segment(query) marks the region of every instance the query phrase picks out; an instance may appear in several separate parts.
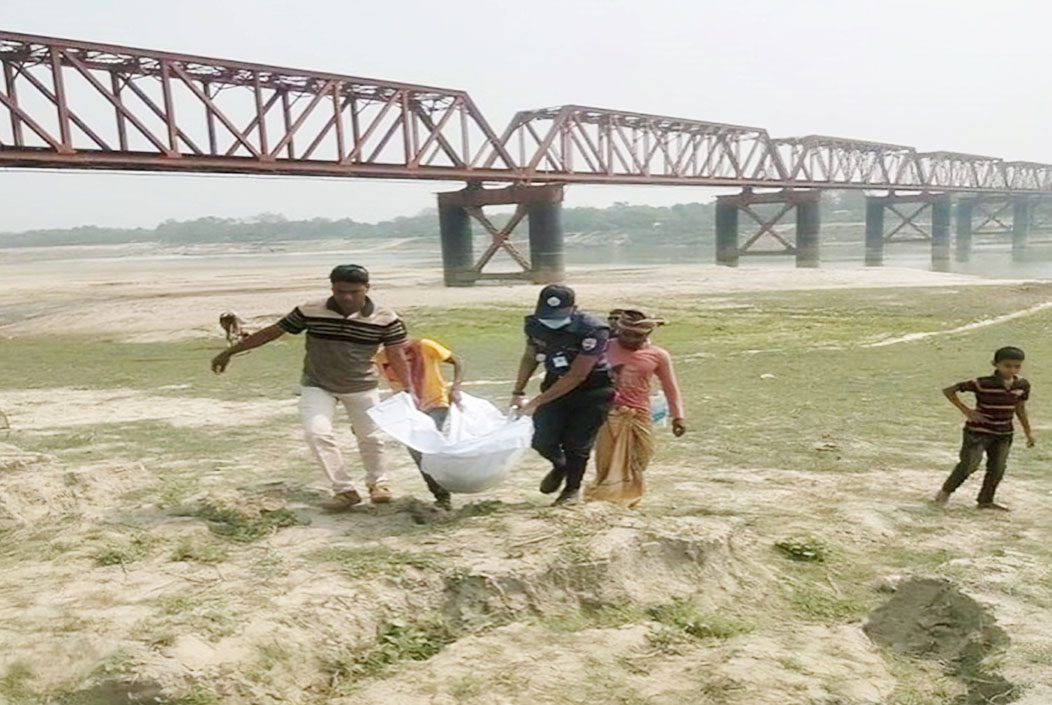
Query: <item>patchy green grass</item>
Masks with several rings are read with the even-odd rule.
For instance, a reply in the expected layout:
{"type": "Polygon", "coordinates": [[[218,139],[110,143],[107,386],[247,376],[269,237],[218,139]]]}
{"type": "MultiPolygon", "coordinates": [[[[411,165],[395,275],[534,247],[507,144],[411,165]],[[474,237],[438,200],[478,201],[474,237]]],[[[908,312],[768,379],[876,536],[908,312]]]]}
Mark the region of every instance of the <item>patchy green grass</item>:
{"type": "Polygon", "coordinates": [[[213,565],[221,563],[227,560],[229,553],[227,548],[215,542],[199,537],[183,537],[173,550],[170,559],[174,562],[193,562],[213,565]]]}
{"type": "Polygon", "coordinates": [[[147,534],[139,532],[129,536],[118,536],[109,538],[92,553],[96,563],[101,566],[122,565],[127,565],[146,558],[151,552],[155,544],[154,539],[147,534]]]}
{"type": "Polygon", "coordinates": [[[948,675],[944,666],[937,664],[931,664],[905,658],[885,651],[885,661],[896,682],[895,688],[888,701],[888,705],[943,705],[960,702],[959,698],[963,696],[966,690],[965,686],[948,675]]]}
{"type": "Polygon", "coordinates": [[[825,562],[828,554],[828,549],[824,543],[813,537],[798,537],[783,539],[775,542],[774,546],[782,555],[794,561],[813,562],[821,563],[825,562]]]}
{"type": "MultiPolygon", "coordinates": [[[[959,439],[959,416],[938,393],[944,385],[985,372],[991,351],[1004,344],[1021,345],[1030,357],[1024,372],[1035,386],[1030,412],[1040,437],[1052,423],[1052,403],[1042,391],[1052,385],[1051,311],[963,334],[880,348],[859,345],[916,331],[940,330],[1020,309],[1050,297],[1048,287],[975,289],[791,292],[669,299],[652,292],[625,292],[633,300],[581,302],[600,313],[607,304],[630,303],[672,319],[654,338],[673,353],[684,392],[691,432],[679,440],[661,429],[653,468],[693,468],[715,488],[754,491],[747,474],[757,468],[786,472],[803,491],[814,481],[854,483],[906,469],[931,468],[932,490],[949,470],[959,439]]],[[[978,582],[975,566],[947,564],[962,555],[952,544],[939,548],[941,536],[979,525],[970,515],[883,508],[893,534],[855,542],[833,505],[843,497],[816,504],[811,524],[791,496],[778,511],[713,505],[703,491],[688,490],[663,506],[648,501],[636,516],[659,519],[729,517],[761,540],[759,554],[780,590],[747,621],[681,600],[651,607],[618,605],[534,617],[555,633],[654,621],[650,639],[659,659],[685,645],[710,644],[771,624],[842,623],[861,619],[878,599],[870,585],[889,572],[935,571],[978,582]],[[791,562],[770,548],[789,531],[802,531],[779,549],[791,562]],[[786,530],[786,513],[801,521],[786,530]]],[[[117,498],[110,519],[156,529],[203,487],[240,487],[259,478],[317,476],[308,461],[289,459],[297,422],[292,420],[219,430],[146,422],[55,429],[46,433],[12,430],[2,440],[73,463],[125,457],[141,459],[158,475],[158,483],[117,498]]],[[[58,337],[5,341],[0,347],[0,389],[52,388],[139,389],[164,398],[182,395],[244,401],[288,398],[296,385],[303,340],[288,338],[235,360],[227,374],[216,378],[206,367],[221,344],[195,341],[150,345],[58,337]]],[[[206,564],[241,560],[259,591],[284,590],[283,577],[304,566],[283,547],[254,546],[250,553],[221,539],[196,538],[160,546],[131,534],[80,542],[85,514],[55,515],[47,532],[6,531],[0,555],[7,562],[51,559],[80,550],[104,565],[123,565],[157,556],[206,564]]],[[[407,310],[413,331],[446,342],[466,359],[469,381],[492,381],[467,389],[500,402],[505,399],[521,346],[521,314],[530,307],[524,292],[524,306],[407,310]]],[[[388,676],[409,662],[427,660],[460,635],[446,622],[421,614],[417,620],[387,623],[368,646],[336,655],[325,667],[341,691],[364,679],[388,676]]],[[[217,641],[244,622],[230,584],[219,583],[202,595],[190,589],[159,600],[156,614],[143,622],[141,642],[162,649],[189,632],[217,641]]],[[[576,513],[487,501],[464,506],[457,515],[547,521],[554,541],[517,548],[521,555],[552,548],[569,573],[593,560],[587,541],[620,519],[579,519],[576,513]]],[[[395,548],[335,546],[307,557],[313,569],[347,574],[397,576],[447,567],[439,556],[411,545],[395,548]]],[[[294,513],[206,503],[190,510],[216,533],[236,544],[259,540],[301,521],[294,513]]],[[[960,687],[934,671],[891,661],[899,686],[887,705],[935,705],[953,701],[960,687]]],[[[1006,485],[1045,480],[1052,452],[1047,445],[1028,452],[1016,444],[1006,485]]],[[[1007,530],[975,542],[974,551],[992,557],[1006,545],[1033,555],[1044,541],[1040,531],[1029,525],[1024,536],[1007,530]]],[[[406,530],[364,514],[346,519],[355,532],[396,545],[406,530]]],[[[699,674],[700,698],[714,703],[734,699],[739,683],[699,674]]],[[[29,671],[12,668],[0,681],[0,701],[28,693],[29,671]]],[[[278,644],[259,646],[259,667],[274,673],[293,656],[278,644]]],[[[449,684],[455,700],[483,702],[477,678],[468,676],[449,684]]],[[[213,705],[223,699],[203,686],[170,703],[213,705]]],[[[652,474],[655,498],[689,476],[652,474]]],[[[426,526],[419,531],[441,544],[461,529],[426,526]]],[[[1047,662],[1043,649],[1017,652],[1035,670],[1047,662]]],[[[604,702],[595,685],[565,702],[604,702]]],[[[525,688],[523,675],[507,673],[507,689],[525,688]]],[[[629,690],[615,697],[635,705],[649,700],[629,690]]],[[[1052,591],[1048,577],[1035,574],[1034,590],[1052,591]]],[[[1031,519],[1017,512],[1015,524],[1031,519]]],[[[77,629],[99,627],[88,620],[77,629]]]]}
{"type": "Polygon", "coordinates": [[[725,640],[752,631],[752,625],[729,614],[700,611],[694,603],[687,599],[677,598],[667,603],[650,607],[646,612],[647,616],[660,625],[656,633],[652,634],[651,642],[658,647],[664,643],[674,643],[677,637],[685,637],[697,641],[713,640],[725,640]]]}
{"type": "Polygon", "coordinates": [[[797,614],[807,620],[825,623],[839,623],[860,619],[868,613],[873,605],[873,599],[869,596],[857,593],[854,589],[848,593],[837,592],[832,587],[814,583],[805,583],[801,582],[790,588],[788,596],[789,604],[797,614]]]}
{"type": "Polygon", "coordinates": [[[261,510],[252,506],[239,507],[229,503],[206,499],[193,509],[185,510],[187,514],[203,519],[208,522],[209,529],[216,534],[240,543],[250,543],[272,534],[281,528],[310,523],[288,509],[261,510]]]}
{"type": "Polygon", "coordinates": [[[717,704],[728,702],[728,698],[744,690],[744,686],[740,682],[725,676],[713,674],[707,670],[703,669],[696,676],[700,694],[704,699],[700,702],[717,704]]]}
{"type": "Polygon", "coordinates": [[[176,464],[193,464],[196,472],[218,469],[223,466],[216,461],[227,456],[232,448],[244,447],[260,438],[262,430],[251,427],[228,427],[212,429],[204,427],[177,426],[161,421],[139,421],[135,422],[102,423],[80,428],[74,432],[39,433],[24,431],[11,432],[9,442],[26,451],[55,455],[66,463],[85,463],[117,459],[142,462],[148,467],[164,467],[176,464]]]}
{"type": "Polygon", "coordinates": [[[458,678],[452,681],[449,686],[449,694],[458,702],[470,700],[478,697],[484,693],[486,689],[486,681],[478,676],[469,674],[458,678]]]}
{"type": "Polygon", "coordinates": [[[171,700],[163,705],[220,705],[223,701],[215,691],[203,685],[194,685],[189,691],[171,700]]]}
{"type": "Polygon", "coordinates": [[[240,616],[230,605],[225,596],[203,593],[177,593],[164,596],[157,600],[158,613],[153,620],[153,633],[164,633],[176,630],[182,633],[189,632],[205,636],[214,640],[233,634],[242,623],[240,616]]]}
{"type": "Polygon", "coordinates": [[[406,622],[393,621],[383,624],[378,630],[374,643],[361,651],[343,652],[330,659],[326,667],[339,691],[340,685],[352,687],[358,681],[379,676],[388,672],[404,661],[426,661],[457,639],[458,633],[449,623],[439,618],[435,617],[406,622]]]}
{"type": "Polygon", "coordinates": [[[334,564],[343,573],[352,578],[365,578],[381,575],[398,575],[409,569],[424,570],[437,570],[445,563],[443,556],[433,553],[400,551],[381,546],[362,547],[348,546],[331,546],[315,552],[310,556],[312,560],[334,564]]]}
{"type": "Polygon", "coordinates": [[[628,603],[621,603],[557,612],[546,612],[536,617],[536,621],[542,626],[555,632],[572,633],[594,628],[616,628],[629,624],[640,622],[647,618],[646,612],[638,606],[628,603]]]}
{"type": "Polygon", "coordinates": [[[13,705],[20,703],[28,703],[33,693],[29,685],[33,675],[29,666],[19,660],[8,666],[0,680],[0,702],[9,702],[13,705]]]}

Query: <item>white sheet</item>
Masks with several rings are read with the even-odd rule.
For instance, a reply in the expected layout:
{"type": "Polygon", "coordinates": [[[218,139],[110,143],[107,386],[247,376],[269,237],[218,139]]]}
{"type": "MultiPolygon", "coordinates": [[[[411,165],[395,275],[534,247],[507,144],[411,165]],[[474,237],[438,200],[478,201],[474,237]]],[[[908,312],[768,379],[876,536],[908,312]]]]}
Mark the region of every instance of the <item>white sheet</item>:
{"type": "Polygon", "coordinates": [[[446,433],[439,431],[430,417],[416,409],[408,394],[402,393],[393,396],[367,412],[383,430],[395,439],[423,455],[423,469],[445,488],[454,493],[476,493],[492,489],[505,480],[530,446],[533,432],[532,420],[528,418],[511,419],[486,400],[463,394],[460,405],[452,405],[446,433]]]}

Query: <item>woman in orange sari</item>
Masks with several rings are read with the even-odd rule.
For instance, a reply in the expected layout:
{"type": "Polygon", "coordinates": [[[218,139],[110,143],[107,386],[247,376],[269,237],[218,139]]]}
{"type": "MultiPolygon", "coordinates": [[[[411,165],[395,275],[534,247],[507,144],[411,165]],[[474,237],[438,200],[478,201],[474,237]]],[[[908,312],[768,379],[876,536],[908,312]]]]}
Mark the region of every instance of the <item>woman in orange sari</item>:
{"type": "Polygon", "coordinates": [[[680,437],[686,432],[685,413],[669,352],[649,342],[650,333],[665,321],[649,318],[638,310],[611,311],[611,318],[618,314],[615,335],[608,346],[607,357],[615,377],[615,393],[614,406],[599,434],[596,446],[596,478],[585,490],[586,500],[603,500],[633,507],[642,499],[645,490],[644,473],[654,453],[653,424],[650,405],[651,382],[657,376],[668,404],[674,436],[680,437]]]}

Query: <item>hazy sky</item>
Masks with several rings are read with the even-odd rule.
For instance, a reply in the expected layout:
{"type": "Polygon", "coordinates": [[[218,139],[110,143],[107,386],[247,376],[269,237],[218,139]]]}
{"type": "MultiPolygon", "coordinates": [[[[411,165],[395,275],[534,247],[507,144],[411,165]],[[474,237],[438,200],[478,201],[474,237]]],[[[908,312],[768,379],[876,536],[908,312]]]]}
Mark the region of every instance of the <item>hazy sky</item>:
{"type": "MultiPolygon", "coordinates": [[[[121,0],[0,0],[0,29],[121,44],[466,89],[498,131],[516,110],[574,103],[765,127],[774,137],[818,133],[1052,163],[1052,94],[1047,85],[1052,4],[1035,2],[784,0],[737,2],[698,0],[387,0],[381,2],[338,0],[172,0],[168,3],[121,0]]],[[[238,178],[0,171],[0,231],[92,224],[131,226],[206,215],[241,216],[274,210],[293,218],[320,216],[373,220],[415,212],[434,203],[433,192],[458,188],[457,184],[339,180],[238,178]]],[[[578,186],[567,190],[567,205],[605,205],[615,201],[661,204],[707,199],[713,192],[699,189],[578,186]]]]}

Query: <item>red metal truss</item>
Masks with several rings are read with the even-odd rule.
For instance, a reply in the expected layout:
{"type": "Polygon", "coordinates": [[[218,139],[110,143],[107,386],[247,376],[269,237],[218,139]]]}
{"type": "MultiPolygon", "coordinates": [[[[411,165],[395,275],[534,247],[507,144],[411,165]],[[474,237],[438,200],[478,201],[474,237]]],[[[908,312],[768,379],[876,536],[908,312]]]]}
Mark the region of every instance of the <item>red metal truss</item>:
{"type": "Polygon", "coordinates": [[[0,32],[0,63],[4,72],[0,92],[0,166],[24,166],[252,173],[273,173],[435,179],[485,178],[492,170],[505,179],[515,166],[466,92],[370,79],[0,32]],[[484,157],[492,168],[478,167],[484,157]]]}
{"type": "MultiPolygon", "coordinates": [[[[786,179],[776,154],[771,153],[769,137],[764,129],[570,105],[517,113],[502,135],[499,143],[523,166],[526,177],[537,180],[601,183],[686,184],[731,185],[781,183],[786,179]]],[[[493,154],[486,164],[491,167],[498,155],[493,154]]]]}
{"type": "Polygon", "coordinates": [[[935,190],[951,190],[1004,192],[1010,190],[1003,161],[996,158],[942,151],[925,153],[917,154],[917,162],[923,176],[926,187],[935,190]]]}
{"type": "Polygon", "coordinates": [[[517,113],[499,137],[465,91],[6,32],[0,32],[0,167],[76,168],[450,180],[471,182],[701,185],[795,189],[824,188],[882,189],[904,191],[1052,195],[1052,166],[948,152],[919,153],[906,146],[820,136],[774,139],[759,128],[572,105],[517,113]]]}
{"type": "Polygon", "coordinates": [[[790,179],[813,186],[850,184],[858,187],[873,188],[924,188],[924,183],[915,158],[915,150],[907,146],[815,135],[796,138],[781,138],[773,141],[790,179]]]}

